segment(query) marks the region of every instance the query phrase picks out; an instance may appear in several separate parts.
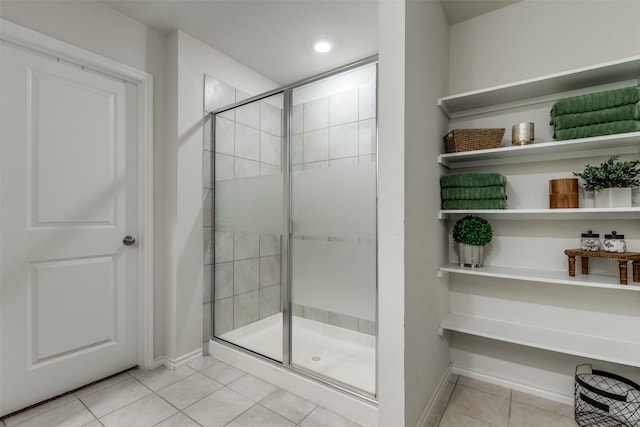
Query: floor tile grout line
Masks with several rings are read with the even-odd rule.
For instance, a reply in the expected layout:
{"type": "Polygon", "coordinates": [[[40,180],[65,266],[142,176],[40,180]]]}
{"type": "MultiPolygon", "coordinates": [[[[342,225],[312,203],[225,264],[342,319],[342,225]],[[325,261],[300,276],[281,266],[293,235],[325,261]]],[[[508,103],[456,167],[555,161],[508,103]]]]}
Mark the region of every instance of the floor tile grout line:
{"type": "MultiPolygon", "coordinates": [[[[456,384],[456,387],[460,386],[461,387],[465,389],[483,393],[499,398],[507,398],[507,396],[502,396],[499,394],[479,388],[474,387],[464,384],[456,384]]],[[[511,389],[507,389],[506,387],[501,387],[506,390],[509,391],[509,400],[512,391],[511,389]]],[[[488,383],[486,384],[490,385],[494,385],[496,384],[488,383]]]]}
{"type": "MultiPolygon", "coordinates": [[[[78,400],[82,400],[75,394],[83,389],[86,389],[100,383],[104,382],[122,374],[128,374],[130,370],[136,369],[136,367],[132,367],[84,385],[60,394],[36,403],[0,417],[0,421],[7,425],[5,420],[40,407],[52,402],[57,401],[65,397],[70,395],[74,397],[78,400]]],[[[38,414],[24,419],[19,423],[21,423],[42,414],[38,414]]],[[[44,411],[43,414],[45,413],[64,405],[59,405],[55,407],[44,411]]]]}
{"type": "Polygon", "coordinates": [[[227,387],[225,385],[218,382],[218,384],[220,384],[223,386],[212,392],[207,394],[203,397],[195,401],[179,411],[183,412],[187,409],[195,405],[205,399],[227,387]]]}
{"type": "Polygon", "coordinates": [[[257,403],[253,403],[255,404],[253,405],[248,408],[228,422],[223,425],[226,426],[227,426],[243,415],[249,411],[255,406],[257,405],[257,403]]]}
{"type": "Polygon", "coordinates": [[[568,416],[563,413],[554,411],[555,410],[543,408],[535,405],[534,405],[523,402],[516,401],[512,401],[512,403],[514,402],[520,405],[535,409],[537,411],[542,411],[549,414],[554,415],[565,417],[575,421],[575,415],[569,416],[568,416]]]}
{"type": "Polygon", "coordinates": [[[94,420],[98,421],[102,426],[102,424],[98,418],[85,403],[85,402],[76,395],[74,393],[74,395],[76,398],[85,408],[94,418],[94,420]]]}
{"type": "MultiPolygon", "coordinates": [[[[155,395],[167,403],[174,408],[179,412],[183,412],[182,411],[165,399],[155,391],[135,376],[130,374],[131,379],[132,378],[148,390],[150,393],[135,400],[127,404],[105,414],[101,417],[97,417],[84,403],[80,397],[76,397],[90,412],[101,425],[103,425],[101,419],[111,414],[134,404],[145,398],[149,397],[151,395],[155,395]]],[[[193,375],[199,371],[192,368],[191,369],[195,372],[174,382],[158,390],[160,391],[175,384],[180,381],[185,379],[193,375]]],[[[116,383],[95,392],[88,394],[87,396],[93,395],[93,394],[110,388],[114,386],[119,383],[116,383]]],[[[175,413],[171,415],[172,417],[175,413]]],[[[162,422],[166,420],[161,421],[162,422]]]]}
{"type": "Polygon", "coordinates": [[[209,379],[222,386],[221,387],[197,400],[185,407],[181,409],[178,408],[170,402],[157,393],[189,377],[182,378],[183,379],[169,385],[168,386],[158,390],[158,392],[153,392],[172,406],[174,407],[180,412],[184,413],[187,417],[191,419],[198,424],[199,424],[184,412],[187,409],[205,399],[214,394],[227,387],[227,386],[212,378],[196,370],[196,373],[200,373],[208,379],[209,379]]]}
{"type": "MultiPolygon", "coordinates": [[[[181,413],[182,411],[162,396],[158,393],[154,391],[153,394],[168,404],[172,407],[177,411],[166,418],[162,420],[155,424],[153,425],[157,425],[165,421],[174,416],[178,413],[181,413]]],[[[172,384],[162,389],[169,387],[175,383],[172,384]]],[[[163,389],[158,390],[159,391],[163,389]]],[[[189,377],[184,377],[187,378],[189,377]]]]}
{"type": "MultiPolygon", "coordinates": [[[[107,416],[116,412],[132,405],[150,396],[154,395],[174,408],[177,411],[164,419],[153,425],[156,425],[161,423],[174,416],[178,413],[181,413],[182,411],[170,402],[164,398],[155,391],[152,390],[142,382],[138,380],[138,382],[150,390],[150,393],[115,410],[104,415],[100,418],[98,418],[91,412],[99,423],[103,426],[101,419],[107,416]]],[[[175,384],[174,382],[163,389],[175,384]]],[[[186,377],[182,379],[189,378],[186,377]]],[[[163,390],[159,389],[158,391],[163,390]]]]}
{"type": "MultiPolygon", "coordinates": [[[[297,425],[295,421],[293,420],[292,420],[284,415],[277,412],[265,406],[260,404],[260,402],[256,403],[256,404],[270,412],[279,416],[284,419],[293,423],[296,425],[297,425]]],[[[270,395],[272,394],[276,391],[274,390],[275,391],[269,394],[270,395]]],[[[265,396],[265,398],[263,400],[267,398],[265,396]]]]}
{"type": "MultiPolygon", "coordinates": [[[[209,393],[185,407],[179,410],[175,405],[173,405],[161,396],[156,392],[153,392],[172,406],[177,409],[181,412],[191,420],[197,424],[202,425],[192,418],[184,411],[189,408],[201,401],[216,393],[225,388],[229,388],[229,390],[233,390],[226,385],[215,379],[201,372],[219,363],[219,361],[212,365],[207,367],[200,370],[192,368],[196,372],[192,375],[195,375],[195,373],[199,373],[205,377],[216,383],[222,386],[216,390],[209,393]]],[[[177,383],[189,377],[186,377],[158,390],[158,392],[177,383]]],[[[247,375],[246,371],[242,376],[247,375]]]]}
{"type": "Polygon", "coordinates": [[[181,413],[190,420],[194,422],[196,425],[201,426],[203,425],[201,424],[194,419],[186,413],[184,411],[180,411],[180,413],[181,413]]]}
{"type": "Polygon", "coordinates": [[[96,415],[96,419],[99,421],[107,416],[112,414],[133,404],[140,401],[141,400],[148,397],[154,393],[151,389],[149,393],[137,399],[117,408],[105,414],[101,417],[99,419],[96,415]]]}
{"type": "MultiPolygon", "coordinates": [[[[447,409],[460,415],[462,415],[475,420],[480,421],[493,427],[501,427],[488,421],[474,416],[457,411],[456,410],[451,408],[447,408],[447,409]]],[[[509,421],[507,418],[507,426],[509,421]]]]}
{"type": "Polygon", "coordinates": [[[309,417],[310,417],[313,412],[319,407],[319,405],[315,405],[317,406],[309,412],[306,416],[302,418],[298,424],[295,425],[297,426],[301,426],[304,421],[309,417]]]}
{"type": "MultiPolygon", "coordinates": [[[[256,406],[259,406],[291,422],[296,423],[296,421],[292,420],[284,415],[277,412],[261,404],[265,400],[274,393],[279,390],[285,390],[278,387],[266,396],[257,402],[241,393],[236,391],[229,387],[233,383],[250,374],[245,372],[245,374],[238,378],[228,384],[223,384],[223,388],[226,388],[245,397],[255,403],[252,406],[236,417],[228,423],[225,426],[231,423],[256,406]]],[[[304,399],[308,402],[314,405],[314,406],[302,419],[296,426],[301,425],[304,420],[312,414],[315,410],[322,406],[315,402],[304,399]]],[[[207,397],[221,390],[220,389],[215,392],[208,394],[207,397]]],[[[207,398],[204,397],[198,401],[207,398]]],[[[212,377],[211,379],[215,381],[212,377]]],[[[294,395],[298,397],[300,396],[294,395]]]]}
{"type": "MultiPolygon", "coordinates": [[[[244,397],[245,397],[253,402],[253,405],[231,420],[225,424],[225,426],[231,423],[253,408],[258,405],[267,410],[288,420],[289,419],[282,415],[277,413],[262,405],[259,404],[273,393],[278,390],[278,388],[270,393],[261,400],[257,402],[241,393],[236,391],[228,386],[232,384],[242,378],[250,374],[245,372],[242,376],[236,379],[228,384],[224,384],[220,383],[214,379],[202,374],[209,378],[223,385],[221,386],[223,387],[215,391],[202,398],[185,408],[184,409],[194,405],[198,402],[225,388],[244,397]]],[[[289,420],[293,422],[293,420],[289,420]]]]}
{"type": "MultiPolygon", "coordinates": [[[[261,400],[258,404],[266,409],[270,410],[270,411],[279,415],[287,420],[291,421],[297,425],[316,409],[316,408],[320,406],[314,402],[304,399],[305,401],[309,402],[315,406],[302,418],[302,420],[298,423],[296,423],[296,421],[289,418],[285,415],[277,412],[261,404],[261,403],[278,390],[280,389],[278,388],[261,400]]],[[[283,390],[285,389],[281,389],[279,390],[283,390]]]]}
{"type": "MultiPolygon", "coordinates": [[[[154,390],[149,386],[143,382],[143,381],[132,375],[137,381],[150,390],[154,393],[177,383],[178,382],[190,377],[198,372],[194,368],[189,368],[194,371],[194,372],[184,377],[182,377],[176,380],[157,390],[154,390]]],[[[177,370],[175,369],[170,369],[175,372],[177,370]]],[[[189,367],[186,364],[185,367],[189,367]]],[[[157,369],[159,368],[154,368],[157,369]]]]}

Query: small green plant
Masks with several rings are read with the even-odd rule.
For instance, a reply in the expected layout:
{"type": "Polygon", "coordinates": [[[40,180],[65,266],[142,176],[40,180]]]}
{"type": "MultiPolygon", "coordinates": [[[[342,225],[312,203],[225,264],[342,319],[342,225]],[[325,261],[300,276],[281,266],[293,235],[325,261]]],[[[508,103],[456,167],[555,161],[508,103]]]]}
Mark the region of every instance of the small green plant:
{"type": "Polygon", "coordinates": [[[467,215],[456,222],[453,229],[453,237],[456,242],[476,246],[484,246],[490,243],[493,235],[490,223],[486,220],[480,217],[472,215],[467,215]]]}
{"type": "Polygon", "coordinates": [[[640,185],[640,180],[638,177],[640,174],[638,167],[640,160],[626,161],[616,161],[619,156],[615,154],[605,162],[597,166],[585,165],[585,169],[581,172],[573,172],[573,175],[582,178],[585,183],[585,190],[588,191],[598,192],[606,188],[616,188],[635,187],[640,185]]]}

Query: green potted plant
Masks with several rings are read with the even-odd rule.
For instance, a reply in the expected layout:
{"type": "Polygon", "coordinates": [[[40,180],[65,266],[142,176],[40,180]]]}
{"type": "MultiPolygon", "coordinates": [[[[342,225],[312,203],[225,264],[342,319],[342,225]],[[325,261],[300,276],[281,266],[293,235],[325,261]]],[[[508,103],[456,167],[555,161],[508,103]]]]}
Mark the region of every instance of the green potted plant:
{"type": "Polygon", "coordinates": [[[640,165],[640,160],[624,161],[617,161],[619,156],[615,155],[610,157],[607,161],[597,166],[587,164],[582,172],[573,172],[574,176],[581,177],[585,184],[585,190],[589,192],[594,192],[595,196],[595,208],[631,207],[631,189],[640,185],[640,170],[638,166],[640,165]]]}
{"type": "Polygon", "coordinates": [[[482,266],[484,254],[484,246],[488,245],[492,240],[493,234],[491,225],[486,219],[473,215],[467,215],[456,222],[453,229],[453,240],[458,243],[459,263],[460,267],[467,267],[476,268],[482,266]]]}

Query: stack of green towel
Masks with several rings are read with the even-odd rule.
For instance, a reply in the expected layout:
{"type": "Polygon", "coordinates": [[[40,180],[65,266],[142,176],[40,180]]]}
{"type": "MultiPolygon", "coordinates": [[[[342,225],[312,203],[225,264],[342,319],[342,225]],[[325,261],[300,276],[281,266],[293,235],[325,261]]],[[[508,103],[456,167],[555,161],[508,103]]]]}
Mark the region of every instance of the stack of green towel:
{"type": "Polygon", "coordinates": [[[497,173],[466,173],[444,176],[440,178],[442,205],[442,209],[506,209],[506,194],[505,190],[506,182],[506,177],[497,173]]]}
{"type": "Polygon", "coordinates": [[[551,111],[551,124],[554,128],[554,139],[563,140],[598,136],[640,131],[640,87],[629,87],[627,88],[606,91],[585,95],[566,98],[555,103],[551,111]]]}

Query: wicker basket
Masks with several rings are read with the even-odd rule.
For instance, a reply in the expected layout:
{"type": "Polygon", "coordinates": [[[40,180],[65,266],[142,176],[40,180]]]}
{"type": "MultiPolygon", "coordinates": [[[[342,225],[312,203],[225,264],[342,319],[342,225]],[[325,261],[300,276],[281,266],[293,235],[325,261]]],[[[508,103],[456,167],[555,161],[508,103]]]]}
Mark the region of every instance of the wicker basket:
{"type": "Polygon", "coordinates": [[[628,379],[612,373],[592,369],[591,365],[585,364],[576,366],[575,385],[575,420],[580,427],[634,427],[640,426],[640,385],[628,379]]]}
{"type": "Polygon", "coordinates": [[[477,129],[455,129],[446,134],[444,137],[445,152],[450,153],[495,148],[500,147],[505,130],[505,128],[479,128],[477,129]]]}

